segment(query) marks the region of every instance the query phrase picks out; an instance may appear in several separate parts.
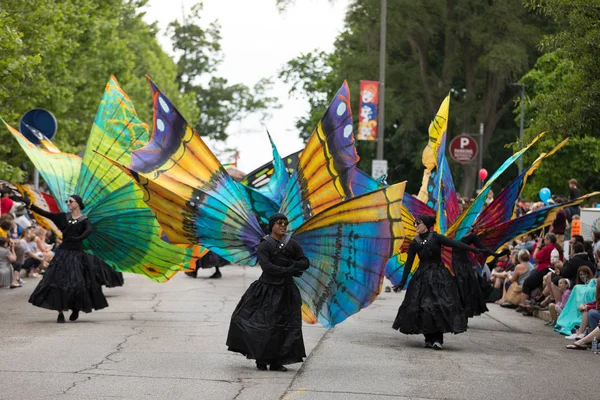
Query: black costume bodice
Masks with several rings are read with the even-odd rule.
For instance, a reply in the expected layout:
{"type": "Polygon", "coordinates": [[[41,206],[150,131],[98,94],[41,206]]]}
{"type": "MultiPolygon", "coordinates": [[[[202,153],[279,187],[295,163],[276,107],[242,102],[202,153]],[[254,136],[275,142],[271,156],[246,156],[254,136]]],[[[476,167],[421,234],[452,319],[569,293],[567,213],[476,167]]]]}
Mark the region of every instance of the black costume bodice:
{"type": "Polygon", "coordinates": [[[47,218],[54,222],[57,227],[62,231],[63,236],[62,243],[60,246],[61,249],[70,250],[83,250],[82,241],[90,235],[93,230],[89,219],[84,215],[76,219],[72,218],[71,213],[54,213],[46,211],[32,204],[30,208],[34,212],[47,218]]]}
{"type": "Polygon", "coordinates": [[[263,271],[259,280],[264,283],[278,285],[293,283],[293,276],[309,268],[309,261],[298,242],[291,238],[286,245],[269,236],[264,239],[258,246],[258,261],[263,271]]]}
{"type": "Polygon", "coordinates": [[[425,234],[419,235],[410,243],[408,250],[408,255],[403,274],[402,283],[398,286],[403,287],[407,280],[414,261],[415,255],[418,255],[420,260],[419,268],[434,266],[443,266],[441,255],[442,250],[442,246],[446,246],[465,251],[478,252],[482,252],[472,247],[465,243],[453,240],[434,232],[430,232],[425,234]]]}

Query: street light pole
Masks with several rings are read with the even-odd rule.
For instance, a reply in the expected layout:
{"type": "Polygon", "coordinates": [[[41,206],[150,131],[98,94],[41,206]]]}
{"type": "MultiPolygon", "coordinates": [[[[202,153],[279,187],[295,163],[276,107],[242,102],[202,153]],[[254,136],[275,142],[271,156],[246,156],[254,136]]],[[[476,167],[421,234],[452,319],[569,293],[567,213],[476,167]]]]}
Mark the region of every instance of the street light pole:
{"type": "Polygon", "coordinates": [[[377,150],[376,159],[383,160],[384,154],[384,112],[385,90],[385,74],[386,52],[386,38],[387,0],[381,0],[380,41],[379,77],[378,111],[377,150]]]}
{"type": "MultiPolygon", "coordinates": [[[[523,145],[523,140],[524,122],[525,100],[525,89],[524,84],[520,83],[512,83],[511,86],[519,86],[521,89],[521,95],[520,93],[521,101],[520,126],[519,145],[520,149],[523,145]]],[[[518,161],[518,172],[520,176],[523,170],[523,161],[521,156],[518,161]]]]}

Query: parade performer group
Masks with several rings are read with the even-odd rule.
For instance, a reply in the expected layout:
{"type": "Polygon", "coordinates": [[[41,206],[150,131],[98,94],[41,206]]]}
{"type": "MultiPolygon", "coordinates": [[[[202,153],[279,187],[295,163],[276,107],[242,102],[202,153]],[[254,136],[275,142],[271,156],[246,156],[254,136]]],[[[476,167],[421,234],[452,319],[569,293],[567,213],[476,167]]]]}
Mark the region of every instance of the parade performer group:
{"type": "Polygon", "coordinates": [[[418,198],[405,194],[406,181],[387,186],[384,179],[376,180],[357,168],[359,158],[354,143],[349,86],[345,81],[316,127],[290,175],[272,142],[275,169],[268,187],[259,190],[232,180],[205,142],[150,79],[153,103],[153,129],[140,121],[130,100],[112,76],[99,107],[83,158],[63,152],[44,140],[46,149],[38,148],[12,127],[7,127],[33,162],[60,204],[68,195],[65,212],[51,213],[23,198],[33,212],[52,220],[62,232],[63,242],[29,301],[36,306],[58,311],[58,322],[64,322],[63,311],[72,310],[70,320],[75,321],[81,313],[108,307],[100,282],[113,280],[100,271],[105,268],[141,274],[157,282],[165,282],[180,271],[190,271],[209,250],[229,263],[253,266],[259,264],[263,272],[242,297],[233,314],[226,343],[229,349],[255,361],[259,370],[287,371],[285,365],[300,362],[306,357],[302,334],[302,321],[333,327],[371,304],[379,294],[384,276],[391,280],[395,290],[408,289],[392,326],[404,334],[424,334],[426,348],[443,349],[444,333],[464,333],[468,318],[487,312],[476,269],[502,245],[520,235],[549,225],[561,208],[578,205],[585,197],[548,207],[515,219],[515,205],[526,179],[542,160],[565,144],[540,157],[492,201],[486,202],[493,181],[543,135],[505,161],[466,210],[460,211],[445,152],[449,97],[445,99],[429,131],[429,143],[422,156],[426,169],[418,198]],[[268,223],[267,236],[261,227],[268,223]]]}

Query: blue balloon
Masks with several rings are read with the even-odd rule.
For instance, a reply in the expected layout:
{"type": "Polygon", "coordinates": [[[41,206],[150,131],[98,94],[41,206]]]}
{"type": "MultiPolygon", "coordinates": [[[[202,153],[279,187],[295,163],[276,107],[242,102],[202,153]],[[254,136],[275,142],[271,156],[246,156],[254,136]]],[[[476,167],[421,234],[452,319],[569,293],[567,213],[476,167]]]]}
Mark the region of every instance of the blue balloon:
{"type": "Polygon", "coordinates": [[[539,194],[540,200],[546,204],[547,204],[551,197],[551,193],[550,189],[546,188],[542,188],[539,192],[539,194]]]}

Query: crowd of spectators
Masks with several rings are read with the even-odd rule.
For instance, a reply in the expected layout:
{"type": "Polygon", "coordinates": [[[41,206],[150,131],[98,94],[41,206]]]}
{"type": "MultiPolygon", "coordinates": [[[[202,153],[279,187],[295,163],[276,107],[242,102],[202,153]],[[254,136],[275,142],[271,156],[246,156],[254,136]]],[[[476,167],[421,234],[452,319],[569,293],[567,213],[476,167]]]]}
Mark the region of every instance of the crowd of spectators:
{"type": "MultiPolygon", "coordinates": [[[[546,230],[529,233],[515,240],[498,254],[501,254],[484,267],[485,275],[493,288],[488,298],[488,302],[495,302],[503,307],[512,308],[528,317],[543,311],[548,311],[550,318],[546,325],[565,335],[566,339],[575,341],[567,346],[568,349],[587,349],[595,338],[600,342],[600,285],[595,285],[600,274],[600,231],[592,230],[591,237],[585,238],[581,235],[582,231],[579,207],[567,207],[556,214],[553,224],[546,230]]],[[[521,202],[519,213],[523,215],[545,206],[545,203],[531,203],[521,202]]],[[[575,180],[569,180],[569,200],[579,197],[580,193],[575,180]]],[[[553,202],[560,203],[569,201],[565,198],[556,197],[553,202]]]]}
{"type": "Polygon", "coordinates": [[[39,278],[45,271],[54,254],[53,250],[55,245],[60,243],[59,239],[50,231],[39,225],[28,212],[24,204],[18,201],[18,197],[14,197],[11,189],[2,187],[0,203],[0,288],[16,289],[22,287],[28,278],[39,278]]]}

